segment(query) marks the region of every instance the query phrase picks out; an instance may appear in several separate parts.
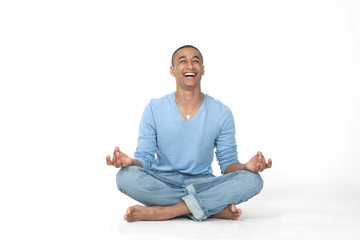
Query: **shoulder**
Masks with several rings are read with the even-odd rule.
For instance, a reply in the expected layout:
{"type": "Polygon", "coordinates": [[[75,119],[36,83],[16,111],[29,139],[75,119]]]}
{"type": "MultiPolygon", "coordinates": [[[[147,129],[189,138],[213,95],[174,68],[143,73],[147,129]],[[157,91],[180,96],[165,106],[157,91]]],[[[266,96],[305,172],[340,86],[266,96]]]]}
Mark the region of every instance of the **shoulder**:
{"type": "Polygon", "coordinates": [[[155,98],[151,99],[148,105],[151,105],[153,107],[162,107],[160,106],[164,107],[164,105],[171,103],[172,99],[174,99],[174,93],[169,93],[171,94],[168,94],[164,96],[157,98],[155,98]]]}
{"type": "Polygon", "coordinates": [[[145,114],[150,114],[154,116],[154,117],[158,116],[162,116],[167,113],[171,110],[172,102],[174,98],[174,93],[171,93],[164,96],[158,98],[154,98],[149,101],[145,108],[145,114]]]}
{"type": "Polygon", "coordinates": [[[216,99],[210,96],[207,96],[208,98],[207,102],[208,106],[207,105],[208,117],[213,120],[210,120],[217,124],[219,131],[223,131],[221,130],[228,127],[232,128],[235,126],[234,119],[231,109],[226,105],[219,100],[216,99]]]}
{"type": "Polygon", "coordinates": [[[208,109],[212,112],[217,112],[217,114],[224,115],[232,114],[230,108],[219,100],[214,98],[211,96],[206,94],[207,100],[208,109]]]}

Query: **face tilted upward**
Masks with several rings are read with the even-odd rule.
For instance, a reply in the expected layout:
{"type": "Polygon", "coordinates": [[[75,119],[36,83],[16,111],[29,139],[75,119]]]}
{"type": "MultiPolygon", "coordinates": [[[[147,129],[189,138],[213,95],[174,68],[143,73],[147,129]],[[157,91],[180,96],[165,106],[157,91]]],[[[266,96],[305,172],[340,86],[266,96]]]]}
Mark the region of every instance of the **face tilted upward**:
{"type": "Polygon", "coordinates": [[[174,66],[171,66],[170,69],[171,74],[175,77],[177,84],[181,87],[185,89],[189,88],[193,88],[200,84],[201,79],[204,73],[204,67],[202,64],[203,60],[200,54],[196,49],[192,48],[183,48],[178,51],[174,56],[173,63],[174,61],[174,66]]]}

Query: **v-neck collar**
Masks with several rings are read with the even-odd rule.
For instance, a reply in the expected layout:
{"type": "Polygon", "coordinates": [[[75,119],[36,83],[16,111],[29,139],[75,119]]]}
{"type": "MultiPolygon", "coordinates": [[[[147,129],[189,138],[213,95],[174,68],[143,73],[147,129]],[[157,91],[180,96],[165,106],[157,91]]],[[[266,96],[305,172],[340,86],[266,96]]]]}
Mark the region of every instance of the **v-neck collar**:
{"type": "Polygon", "coordinates": [[[185,119],[182,115],[176,103],[175,98],[175,92],[173,92],[172,95],[172,104],[174,109],[175,109],[177,117],[180,121],[186,124],[190,124],[191,123],[202,113],[204,108],[205,108],[207,99],[207,94],[203,94],[204,98],[203,97],[203,101],[195,115],[194,115],[188,120],[185,119]]]}

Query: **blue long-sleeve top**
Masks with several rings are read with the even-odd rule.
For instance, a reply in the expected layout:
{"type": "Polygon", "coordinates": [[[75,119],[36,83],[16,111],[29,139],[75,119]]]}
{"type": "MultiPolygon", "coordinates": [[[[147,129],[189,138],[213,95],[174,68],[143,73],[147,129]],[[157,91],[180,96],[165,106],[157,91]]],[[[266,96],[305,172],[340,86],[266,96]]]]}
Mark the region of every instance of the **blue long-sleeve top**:
{"type": "Polygon", "coordinates": [[[238,161],[237,145],[235,139],[235,126],[232,113],[229,108],[219,101],[206,94],[204,96],[204,100],[197,113],[188,122],[183,118],[175,102],[175,93],[171,93],[161,98],[151,100],[144,110],[140,125],[138,143],[134,158],[140,161],[145,169],[149,169],[157,171],[175,171],[187,174],[195,175],[202,174],[212,174],[212,170],[211,165],[214,158],[214,149],[216,149],[216,158],[223,174],[227,166],[238,161]]]}

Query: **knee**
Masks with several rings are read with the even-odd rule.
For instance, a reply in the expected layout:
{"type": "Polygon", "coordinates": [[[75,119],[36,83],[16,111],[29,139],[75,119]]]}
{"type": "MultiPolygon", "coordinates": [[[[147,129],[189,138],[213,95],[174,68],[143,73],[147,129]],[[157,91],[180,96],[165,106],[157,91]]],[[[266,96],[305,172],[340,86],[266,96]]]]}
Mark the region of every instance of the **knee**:
{"type": "Polygon", "coordinates": [[[128,184],[134,182],[134,177],[138,174],[135,174],[139,171],[139,167],[135,166],[127,166],[129,167],[121,168],[119,171],[116,176],[116,178],[117,188],[121,191],[122,191],[125,189],[125,185],[126,186],[130,185],[128,184]]]}
{"type": "Polygon", "coordinates": [[[254,189],[253,189],[255,193],[256,194],[260,193],[263,187],[263,185],[264,183],[262,178],[259,173],[251,173],[250,181],[252,182],[252,185],[254,189]]]}
{"type": "MultiPolygon", "coordinates": [[[[247,171],[243,172],[245,176],[242,176],[242,177],[241,181],[246,185],[250,195],[256,195],[261,192],[261,191],[263,187],[263,180],[259,173],[255,173],[247,171]]],[[[244,186],[243,184],[242,186],[244,186]]]]}

